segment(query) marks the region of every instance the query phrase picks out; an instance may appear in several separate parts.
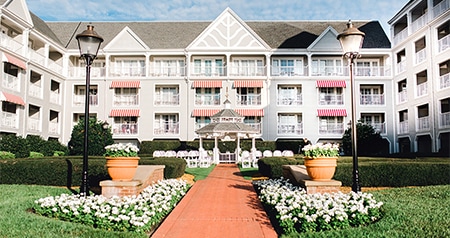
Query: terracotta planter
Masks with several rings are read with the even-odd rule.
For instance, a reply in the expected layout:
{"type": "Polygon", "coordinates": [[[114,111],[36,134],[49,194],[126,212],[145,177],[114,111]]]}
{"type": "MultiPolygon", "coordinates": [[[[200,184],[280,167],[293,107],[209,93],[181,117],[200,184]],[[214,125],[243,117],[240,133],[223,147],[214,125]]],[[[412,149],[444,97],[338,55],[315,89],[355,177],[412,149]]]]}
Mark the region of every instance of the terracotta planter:
{"type": "Polygon", "coordinates": [[[314,159],[304,158],[304,164],[306,167],[307,172],[310,178],[315,181],[329,181],[333,178],[337,164],[337,157],[324,157],[322,158],[316,158],[314,159]]]}
{"type": "Polygon", "coordinates": [[[131,181],[133,178],[137,169],[138,163],[140,158],[138,157],[106,157],[106,164],[108,173],[114,182],[115,181],[131,181]]]}

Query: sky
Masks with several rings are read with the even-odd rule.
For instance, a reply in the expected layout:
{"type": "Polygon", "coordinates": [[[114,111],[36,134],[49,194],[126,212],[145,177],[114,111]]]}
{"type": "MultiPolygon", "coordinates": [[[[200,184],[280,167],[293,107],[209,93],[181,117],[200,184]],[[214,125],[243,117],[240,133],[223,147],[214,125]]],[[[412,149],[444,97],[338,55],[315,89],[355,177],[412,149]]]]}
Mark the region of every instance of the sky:
{"type": "Polygon", "coordinates": [[[228,6],[244,21],[265,20],[276,21],[291,20],[379,20],[389,38],[390,34],[388,22],[409,0],[287,0],[224,0],[220,1],[206,0],[88,0],[81,1],[76,0],[26,0],[29,10],[46,21],[81,21],[85,22],[108,21],[212,21],[220,15],[228,6]]]}

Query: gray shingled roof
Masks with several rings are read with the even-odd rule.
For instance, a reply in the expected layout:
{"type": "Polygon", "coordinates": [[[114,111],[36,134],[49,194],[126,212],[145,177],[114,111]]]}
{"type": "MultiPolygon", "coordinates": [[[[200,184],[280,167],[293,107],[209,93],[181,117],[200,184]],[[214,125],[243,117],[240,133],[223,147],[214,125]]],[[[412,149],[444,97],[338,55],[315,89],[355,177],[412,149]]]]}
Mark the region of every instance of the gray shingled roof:
{"type": "MultiPolygon", "coordinates": [[[[210,133],[211,134],[216,132],[221,133],[258,133],[258,130],[244,123],[230,122],[213,122],[197,130],[196,129],[196,133],[201,134],[206,134],[210,133]]],[[[212,116],[211,115],[211,119],[223,117],[230,118],[230,117],[239,118],[243,117],[234,110],[225,108],[227,109],[223,109],[212,116]]]]}

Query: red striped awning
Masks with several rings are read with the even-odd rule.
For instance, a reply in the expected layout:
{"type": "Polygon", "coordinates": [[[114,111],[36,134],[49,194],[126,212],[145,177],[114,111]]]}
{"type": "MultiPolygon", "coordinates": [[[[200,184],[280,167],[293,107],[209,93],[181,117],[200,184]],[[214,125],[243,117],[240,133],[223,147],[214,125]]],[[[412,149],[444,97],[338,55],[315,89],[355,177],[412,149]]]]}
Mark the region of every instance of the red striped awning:
{"type": "Polygon", "coordinates": [[[208,117],[212,116],[221,110],[217,109],[194,109],[192,113],[192,116],[195,117],[208,117]]]}
{"type": "Polygon", "coordinates": [[[242,80],[238,81],[234,81],[234,87],[237,88],[262,88],[263,86],[263,81],[259,80],[260,81],[253,80],[255,81],[249,81],[242,80]]]}
{"type": "Polygon", "coordinates": [[[109,116],[112,117],[139,117],[140,115],[140,110],[138,109],[112,109],[109,116]]]}
{"type": "Polygon", "coordinates": [[[25,104],[24,100],[19,96],[18,96],[4,92],[1,92],[0,95],[0,101],[5,101],[19,105],[20,105],[24,106],[25,104]]]}
{"type": "Polygon", "coordinates": [[[317,112],[318,117],[325,116],[329,116],[333,117],[340,116],[340,117],[347,116],[346,110],[344,109],[318,109],[317,112]]]}
{"type": "Polygon", "coordinates": [[[340,87],[344,88],[346,87],[346,83],[345,80],[319,80],[316,82],[316,86],[320,88],[327,88],[340,87]]]}
{"type": "Polygon", "coordinates": [[[7,62],[8,62],[19,67],[23,69],[26,69],[26,63],[23,61],[9,54],[5,53],[3,53],[2,61],[7,62]]]}
{"type": "Polygon", "coordinates": [[[222,86],[222,81],[194,81],[192,87],[195,88],[221,88],[222,86]]]}
{"type": "Polygon", "coordinates": [[[242,116],[264,116],[264,110],[262,109],[235,109],[236,112],[242,116]]]}
{"type": "Polygon", "coordinates": [[[113,81],[111,84],[110,88],[140,88],[140,81],[113,81]]]}

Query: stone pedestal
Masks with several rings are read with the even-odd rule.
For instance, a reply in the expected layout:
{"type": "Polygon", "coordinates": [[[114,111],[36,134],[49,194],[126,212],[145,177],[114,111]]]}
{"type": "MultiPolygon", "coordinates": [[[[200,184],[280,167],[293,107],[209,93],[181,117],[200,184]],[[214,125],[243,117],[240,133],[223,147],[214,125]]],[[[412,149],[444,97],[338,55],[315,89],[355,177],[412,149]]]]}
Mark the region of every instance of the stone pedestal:
{"type": "Polygon", "coordinates": [[[106,197],[119,196],[128,196],[137,195],[142,192],[145,188],[160,180],[164,179],[164,165],[139,165],[132,181],[115,181],[109,180],[101,181],[100,183],[102,195],[106,197]]]}
{"type": "Polygon", "coordinates": [[[339,192],[342,185],[340,181],[335,180],[325,181],[315,181],[311,180],[306,171],[306,167],[303,165],[283,165],[283,177],[289,179],[292,183],[300,186],[305,189],[308,194],[319,193],[323,194],[324,193],[328,193],[339,192]]]}

